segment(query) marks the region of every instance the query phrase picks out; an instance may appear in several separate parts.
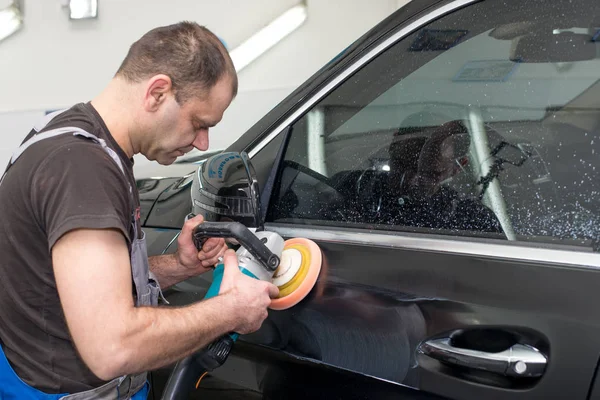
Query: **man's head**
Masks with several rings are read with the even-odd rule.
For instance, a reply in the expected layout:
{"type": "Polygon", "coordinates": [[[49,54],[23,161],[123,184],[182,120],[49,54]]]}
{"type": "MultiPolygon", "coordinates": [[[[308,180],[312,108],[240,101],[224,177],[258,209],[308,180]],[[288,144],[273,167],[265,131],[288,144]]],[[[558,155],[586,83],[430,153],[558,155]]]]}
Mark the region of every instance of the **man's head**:
{"type": "Polygon", "coordinates": [[[181,22],[177,24],[152,29],[131,46],[115,77],[133,88],[133,100],[136,105],[134,120],[135,128],[130,134],[134,152],[140,152],[151,160],[156,160],[162,164],[170,164],[178,157],[195,147],[205,151],[208,147],[208,129],[220,121],[225,110],[237,94],[237,75],[232,61],[222,42],[206,28],[190,22],[181,22]]]}

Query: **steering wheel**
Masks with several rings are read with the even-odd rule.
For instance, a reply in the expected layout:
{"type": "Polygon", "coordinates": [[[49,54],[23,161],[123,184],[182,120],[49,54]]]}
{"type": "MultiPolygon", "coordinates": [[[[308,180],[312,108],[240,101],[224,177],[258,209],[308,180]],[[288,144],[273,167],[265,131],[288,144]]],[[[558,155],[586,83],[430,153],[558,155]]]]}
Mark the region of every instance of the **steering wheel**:
{"type": "Polygon", "coordinates": [[[283,218],[290,217],[310,219],[320,219],[336,221],[348,221],[347,195],[337,182],[303,165],[291,160],[284,160],[283,165],[283,171],[280,177],[280,184],[277,208],[279,213],[283,214],[283,218]]]}

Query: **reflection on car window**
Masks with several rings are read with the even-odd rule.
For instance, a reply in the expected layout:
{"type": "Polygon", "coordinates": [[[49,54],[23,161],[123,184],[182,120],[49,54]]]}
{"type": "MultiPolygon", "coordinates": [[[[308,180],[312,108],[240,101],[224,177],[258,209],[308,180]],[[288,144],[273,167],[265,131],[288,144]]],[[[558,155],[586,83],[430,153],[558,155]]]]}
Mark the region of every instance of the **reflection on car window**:
{"type": "Polygon", "coordinates": [[[269,221],[341,226],[367,226],[371,229],[395,229],[593,247],[600,233],[600,147],[600,105],[599,12],[594,0],[580,1],[576,8],[567,3],[537,1],[484,1],[447,15],[401,40],[352,75],[293,125],[293,129],[268,215],[269,221]]]}

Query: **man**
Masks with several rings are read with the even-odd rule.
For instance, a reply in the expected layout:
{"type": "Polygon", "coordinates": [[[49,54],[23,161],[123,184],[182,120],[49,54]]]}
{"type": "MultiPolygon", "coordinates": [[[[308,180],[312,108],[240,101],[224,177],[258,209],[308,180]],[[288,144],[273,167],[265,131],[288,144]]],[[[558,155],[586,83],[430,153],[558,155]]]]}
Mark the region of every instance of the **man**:
{"type": "Polygon", "coordinates": [[[249,278],[238,271],[235,253],[220,239],[209,239],[199,253],[191,241],[192,228],[203,221],[201,215],[184,223],[175,254],[148,258],[139,223],[139,200],[132,171],[134,154],[139,153],[166,166],[193,148],[208,149],[208,129],[218,123],[237,92],[237,76],[230,57],[218,38],[198,24],[184,22],[150,31],[132,45],[127,56],[108,86],[92,101],[49,116],[33,129],[13,158],[0,185],[0,255],[0,399],[55,399],[70,393],[65,399],[144,399],[148,391],[145,371],[168,365],[196,351],[227,332],[251,333],[259,328],[266,317],[271,298],[279,294],[275,285],[249,278]],[[161,289],[209,270],[224,254],[225,272],[219,296],[185,307],[156,307],[161,289]]]}

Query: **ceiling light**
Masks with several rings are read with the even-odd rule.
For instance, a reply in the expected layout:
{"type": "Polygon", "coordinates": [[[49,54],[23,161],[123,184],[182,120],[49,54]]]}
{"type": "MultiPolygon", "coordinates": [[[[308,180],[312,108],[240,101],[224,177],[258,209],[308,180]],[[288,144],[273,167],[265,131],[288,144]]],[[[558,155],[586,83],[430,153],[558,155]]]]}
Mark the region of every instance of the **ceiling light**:
{"type": "Polygon", "coordinates": [[[0,11],[0,41],[6,38],[14,33],[20,29],[23,23],[22,15],[17,3],[14,2],[8,6],[0,11]]]}
{"type": "Polygon", "coordinates": [[[235,67],[238,72],[280,41],[303,24],[307,17],[307,7],[303,3],[290,9],[274,20],[268,25],[249,38],[239,46],[230,52],[231,57],[235,67]]]}
{"type": "Polygon", "coordinates": [[[97,17],[97,9],[98,7],[97,0],[69,0],[70,16],[71,19],[88,19],[97,17]]]}

